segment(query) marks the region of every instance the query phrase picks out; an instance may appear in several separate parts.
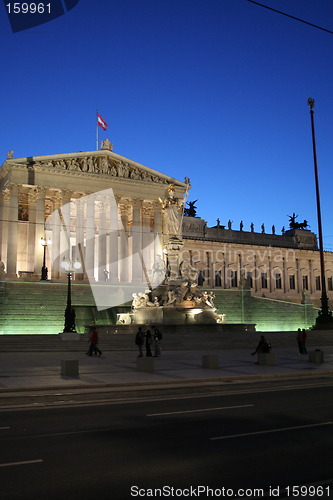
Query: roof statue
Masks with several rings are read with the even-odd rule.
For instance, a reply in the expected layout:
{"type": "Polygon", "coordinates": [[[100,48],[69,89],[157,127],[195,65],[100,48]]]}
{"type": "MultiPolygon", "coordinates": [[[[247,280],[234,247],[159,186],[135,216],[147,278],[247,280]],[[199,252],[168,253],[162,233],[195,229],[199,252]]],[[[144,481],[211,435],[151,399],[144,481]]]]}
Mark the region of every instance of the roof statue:
{"type": "Polygon", "coordinates": [[[187,216],[192,217],[196,217],[196,208],[195,203],[199,200],[196,200],[192,202],[192,201],[186,202],[187,206],[188,204],[188,208],[185,208],[184,211],[184,215],[187,216]]]}
{"type": "Polygon", "coordinates": [[[298,217],[299,216],[294,213],[290,216],[289,214],[289,225],[290,229],[303,229],[303,230],[309,227],[307,220],[303,219],[305,220],[301,223],[296,222],[296,220],[298,217]]]}
{"type": "Polygon", "coordinates": [[[101,150],[107,150],[112,151],[113,149],[113,145],[110,141],[109,139],[104,139],[106,140],[101,141],[100,146],[101,144],[101,150]]]}

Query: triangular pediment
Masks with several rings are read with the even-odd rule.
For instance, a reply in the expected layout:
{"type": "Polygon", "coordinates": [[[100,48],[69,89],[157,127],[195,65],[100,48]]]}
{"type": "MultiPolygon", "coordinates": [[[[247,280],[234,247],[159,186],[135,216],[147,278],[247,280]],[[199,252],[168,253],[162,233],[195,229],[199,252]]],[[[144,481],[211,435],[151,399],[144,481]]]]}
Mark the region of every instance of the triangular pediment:
{"type": "Polygon", "coordinates": [[[186,188],[187,184],[155,170],[108,150],[97,150],[99,151],[82,152],[65,154],[29,157],[23,158],[9,158],[3,165],[4,169],[11,166],[19,166],[30,167],[35,169],[81,173],[87,175],[94,175],[111,177],[119,179],[132,179],[133,181],[152,182],[162,184],[173,184],[182,188],[186,188]]]}

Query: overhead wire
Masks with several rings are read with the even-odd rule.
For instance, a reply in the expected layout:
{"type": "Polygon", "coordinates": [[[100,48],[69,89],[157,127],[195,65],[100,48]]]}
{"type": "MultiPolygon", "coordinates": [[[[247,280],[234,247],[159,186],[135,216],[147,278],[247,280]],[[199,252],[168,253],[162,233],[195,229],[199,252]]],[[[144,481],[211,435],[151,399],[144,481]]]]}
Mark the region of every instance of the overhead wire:
{"type": "Polygon", "coordinates": [[[328,33],[333,34],[333,31],[327,29],[297,17],[286,13],[274,8],[261,3],[254,0],[245,0],[247,1],[254,4],[285,16],[290,18],[308,25],[320,30],[324,31],[328,33]]]}

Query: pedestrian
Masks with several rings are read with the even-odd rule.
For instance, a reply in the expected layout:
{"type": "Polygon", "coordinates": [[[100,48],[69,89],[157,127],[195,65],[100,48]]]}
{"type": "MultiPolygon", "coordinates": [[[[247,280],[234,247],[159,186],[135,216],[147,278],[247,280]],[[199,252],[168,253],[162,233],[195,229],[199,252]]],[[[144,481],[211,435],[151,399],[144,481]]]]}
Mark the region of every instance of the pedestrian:
{"type": "Polygon", "coordinates": [[[306,343],[306,333],[305,329],[301,330],[302,329],[298,328],[297,333],[297,340],[299,352],[300,355],[307,354],[306,343]]]}
{"type": "Polygon", "coordinates": [[[307,354],[306,341],[307,337],[307,333],[305,329],[302,330],[303,344],[303,352],[304,350],[303,354],[307,354]]]}
{"type": "Polygon", "coordinates": [[[151,357],[152,355],[151,348],[153,341],[153,339],[150,331],[148,328],[145,333],[145,339],[146,339],[145,343],[146,351],[146,355],[147,357],[151,357]]]}
{"type": "Polygon", "coordinates": [[[137,345],[139,352],[138,358],[139,357],[143,357],[143,353],[142,349],[144,342],[144,333],[141,326],[140,328],[139,326],[137,333],[136,332],[135,344],[137,345]]]}
{"type": "Polygon", "coordinates": [[[297,333],[296,339],[297,341],[299,353],[297,354],[303,354],[303,337],[302,332],[300,328],[298,328],[297,333]]]}
{"type": "Polygon", "coordinates": [[[161,345],[162,335],[158,328],[157,328],[154,326],[152,326],[153,333],[154,349],[154,357],[157,357],[161,355],[161,345]]]}
{"type": "MultiPolygon", "coordinates": [[[[259,353],[269,353],[271,349],[271,345],[269,341],[262,335],[258,344],[255,351],[252,353],[250,354],[253,355],[257,354],[259,358],[259,353]]],[[[257,365],[258,363],[258,359],[256,363],[257,365]]]]}
{"type": "Polygon", "coordinates": [[[98,333],[96,328],[95,326],[91,328],[91,329],[88,342],[90,342],[89,350],[88,350],[87,354],[88,356],[92,356],[94,354],[101,356],[103,354],[102,353],[98,347],[97,345],[99,340],[98,337],[98,333]]]}

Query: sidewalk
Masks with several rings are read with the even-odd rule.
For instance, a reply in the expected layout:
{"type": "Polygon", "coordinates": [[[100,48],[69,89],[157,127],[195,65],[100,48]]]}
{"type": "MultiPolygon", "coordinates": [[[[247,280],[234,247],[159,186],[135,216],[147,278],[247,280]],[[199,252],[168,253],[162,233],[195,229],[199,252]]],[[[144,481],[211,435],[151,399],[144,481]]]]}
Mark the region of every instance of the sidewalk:
{"type": "Polygon", "coordinates": [[[255,364],[256,357],[251,355],[251,350],[247,349],[205,350],[199,351],[163,351],[161,357],[154,358],[154,372],[142,372],[137,370],[137,351],[107,352],[100,357],[89,357],[83,352],[38,352],[0,353],[0,395],[21,391],[71,388],[82,389],[89,389],[105,387],[121,387],[145,384],[168,384],[174,384],[216,381],[226,383],[231,380],[267,379],[273,377],[302,377],[325,374],[333,374],[333,346],[320,347],[324,354],[324,360],[323,364],[309,363],[307,355],[299,355],[295,347],[278,347],[273,350],[276,358],[275,366],[263,366],[255,364]],[[61,360],[79,360],[79,377],[74,377],[61,376],[61,360]],[[202,368],[202,354],[216,354],[219,358],[219,369],[202,368]]]}

